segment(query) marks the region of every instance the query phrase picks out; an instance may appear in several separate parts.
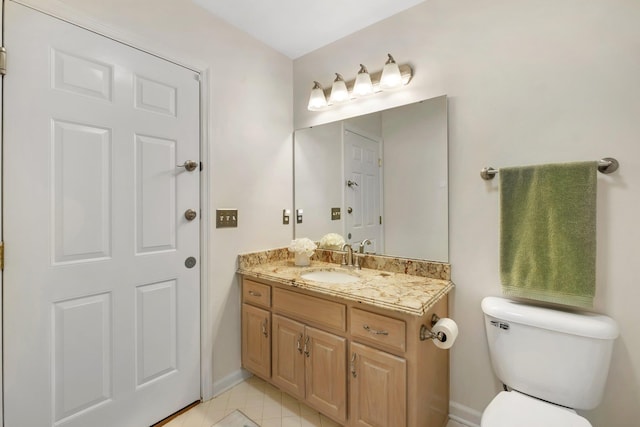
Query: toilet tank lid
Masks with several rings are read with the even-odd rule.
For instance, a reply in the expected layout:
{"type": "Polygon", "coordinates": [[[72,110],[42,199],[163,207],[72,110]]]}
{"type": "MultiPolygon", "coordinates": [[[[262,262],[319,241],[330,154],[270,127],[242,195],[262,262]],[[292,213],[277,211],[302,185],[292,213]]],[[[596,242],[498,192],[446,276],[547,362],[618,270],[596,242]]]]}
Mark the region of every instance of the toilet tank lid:
{"type": "Polygon", "coordinates": [[[551,308],[533,305],[500,297],[485,297],[481,304],[483,312],[488,315],[502,320],[570,334],[600,339],[615,339],[619,334],[618,324],[614,320],[607,316],[595,313],[565,310],[558,308],[551,308]]]}

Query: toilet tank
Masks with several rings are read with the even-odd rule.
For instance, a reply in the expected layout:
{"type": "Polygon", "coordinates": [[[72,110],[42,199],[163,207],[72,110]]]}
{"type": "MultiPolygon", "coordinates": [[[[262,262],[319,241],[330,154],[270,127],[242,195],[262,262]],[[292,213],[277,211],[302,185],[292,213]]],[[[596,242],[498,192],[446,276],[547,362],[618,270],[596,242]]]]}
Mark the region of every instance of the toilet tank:
{"type": "Polygon", "coordinates": [[[492,365],[495,373],[502,382],[511,388],[540,399],[571,408],[588,410],[596,407],[601,401],[608,373],[613,343],[619,332],[616,322],[607,316],[586,312],[566,311],[527,304],[497,297],[485,297],[481,303],[485,321],[485,326],[492,365]]]}

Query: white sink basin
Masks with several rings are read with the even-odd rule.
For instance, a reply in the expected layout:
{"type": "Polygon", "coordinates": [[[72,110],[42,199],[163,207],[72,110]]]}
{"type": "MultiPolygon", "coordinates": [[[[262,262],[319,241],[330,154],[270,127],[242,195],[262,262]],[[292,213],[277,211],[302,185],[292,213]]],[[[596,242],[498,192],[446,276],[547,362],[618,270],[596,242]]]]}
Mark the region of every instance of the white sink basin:
{"type": "Polygon", "coordinates": [[[359,277],[344,272],[332,270],[317,270],[301,274],[302,279],[325,283],[342,284],[358,282],[359,277]]]}

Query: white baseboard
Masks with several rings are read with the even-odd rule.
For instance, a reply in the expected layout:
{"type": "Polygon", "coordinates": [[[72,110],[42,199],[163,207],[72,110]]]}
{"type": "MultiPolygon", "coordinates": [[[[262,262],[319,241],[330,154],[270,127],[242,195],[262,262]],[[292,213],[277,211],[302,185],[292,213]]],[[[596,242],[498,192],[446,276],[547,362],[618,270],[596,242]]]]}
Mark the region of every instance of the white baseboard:
{"type": "Polygon", "coordinates": [[[245,370],[241,369],[228,375],[220,380],[213,383],[213,397],[217,396],[252,376],[252,374],[245,370]]]}
{"type": "Polygon", "coordinates": [[[450,401],[449,406],[449,418],[454,421],[460,424],[470,427],[480,427],[480,424],[482,413],[475,410],[466,406],[456,402],[450,401]]]}

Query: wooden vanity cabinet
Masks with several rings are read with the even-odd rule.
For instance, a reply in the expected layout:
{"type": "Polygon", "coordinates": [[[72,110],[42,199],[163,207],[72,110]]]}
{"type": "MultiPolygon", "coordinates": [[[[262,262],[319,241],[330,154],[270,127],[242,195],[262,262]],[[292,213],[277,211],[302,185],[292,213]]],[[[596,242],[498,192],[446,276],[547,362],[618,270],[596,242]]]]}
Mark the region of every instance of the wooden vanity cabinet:
{"type": "Polygon", "coordinates": [[[274,315],[273,320],[273,337],[272,341],[273,347],[273,383],[282,390],[299,399],[304,399],[305,395],[305,362],[304,351],[305,329],[304,324],[292,320],[278,315],[274,315]]]}
{"type": "Polygon", "coordinates": [[[269,379],[271,375],[271,314],[270,310],[271,302],[271,286],[248,279],[244,279],[242,290],[242,353],[242,365],[255,374],[265,379],[269,379]]]}
{"type": "Polygon", "coordinates": [[[443,298],[423,316],[417,316],[267,281],[243,277],[243,367],[263,378],[344,426],[391,427],[445,427],[448,417],[449,385],[449,370],[448,351],[439,349],[430,342],[419,340],[421,325],[429,326],[434,313],[441,317],[447,316],[447,296],[443,298]],[[269,339],[265,340],[263,322],[266,318],[270,320],[269,339]],[[268,374],[265,365],[270,362],[268,374]]]}
{"type": "Polygon", "coordinates": [[[270,325],[271,312],[248,304],[243,304],[242,311],[242,362],[244,367],[259,376],[265,379],[269,379],[271,375],[271,348],[270,325]]]}
{"type": "Polygon", "coordinates": [[[350,411],[351,425],[358,426],[406,426],[407,402],[406,390],[407,380],[406,359],[352,341],[350,348],[350,411]]]}
{"type": "Polygon", "coordinates": [[[346,339],[342,337],[308,326],[280,315],[274,314],[273,318],[272,365],[272,383],[282,390],[301,400],[305,400],[311,407],[340,422],[346,422],[346,339]]]}

